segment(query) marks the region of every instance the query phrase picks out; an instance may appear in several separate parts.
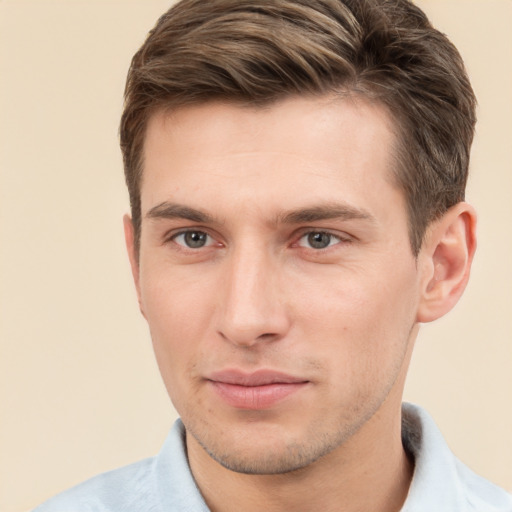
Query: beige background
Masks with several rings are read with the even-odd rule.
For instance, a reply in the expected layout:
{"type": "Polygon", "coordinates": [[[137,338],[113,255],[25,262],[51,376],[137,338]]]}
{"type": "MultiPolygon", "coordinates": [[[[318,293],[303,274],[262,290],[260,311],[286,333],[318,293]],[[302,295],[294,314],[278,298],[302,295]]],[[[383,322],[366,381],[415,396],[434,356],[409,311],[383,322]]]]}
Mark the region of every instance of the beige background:
{"type": "MultiPolygon", "coordinates": [[[[117,136],[124,78],[131,56],[168,3],[160,0],[38,0],[0,0],[0,351],[0,512],[23,512],[53,494],[92,475],[156,453],[174,417],[154,362],[147,330],[138,313],[122,239],[121,217],[127,208],[117,136]]],[[[446,319],[423,328],[412,366],[405,398],[423,404],[433,414],[456,454],[481,474],[512,491],[512,116],[512,2],[508,0],[425,0],[420,2],[435,22],[457,44],[465,58],[480,101],[478,133],[474,149],[469,198],[480,212],[480,243],[471,283],[462,303],[446,319]]]]}

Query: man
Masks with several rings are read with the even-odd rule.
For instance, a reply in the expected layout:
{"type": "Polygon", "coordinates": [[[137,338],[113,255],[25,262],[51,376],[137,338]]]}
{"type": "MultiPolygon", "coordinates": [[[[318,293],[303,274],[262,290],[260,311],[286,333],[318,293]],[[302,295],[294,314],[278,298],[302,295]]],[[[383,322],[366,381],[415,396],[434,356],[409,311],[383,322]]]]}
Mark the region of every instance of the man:
{"type": "Polygon", "coordinates": [[[127,83],[121,138],[132,216],[125,218],[126,241],[142,315],[148,320],[157,359],[167,390],[180,416],[159,456],[95,478],[47,502],[37,512],[194,510],[233,511],[512,511],[512,498],[455,460],[426,411],[401,403],[404,382],[419,324],[440,318],[454,306],[465,289],[475,248],[475,212],[463,199],[475,119],[475,99],[458,52],[445,37],[434,29],[420,10],[406,0],[255,0],[183,0],[161,18],[132,62],[127,83]]]}

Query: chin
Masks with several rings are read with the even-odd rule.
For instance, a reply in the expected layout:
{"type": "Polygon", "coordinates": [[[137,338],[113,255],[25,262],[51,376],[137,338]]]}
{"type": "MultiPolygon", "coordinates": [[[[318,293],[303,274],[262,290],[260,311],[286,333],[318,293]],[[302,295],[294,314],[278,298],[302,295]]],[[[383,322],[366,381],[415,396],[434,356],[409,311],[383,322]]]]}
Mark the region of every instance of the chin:
{"type": "MultiPolygon", "coordinates": [[[[200,428],[198,433],[193,427],[186,430],[210,457],[225,468],[238,473],[257,475],[268,475],[283,474],[297,471],[309,466],[329,453],[342,444],[349,435],[340,431],[330,434],[316,435],[308,433],[298,434],[286,433],[286,429],[276,425],[274,429],[256,428],[252,434],[237,432],[226,433],[217,437],[211,428],[200,428]]],[[[314,433],[319,431],[313,428],[314,433]]]]}
{"type": "Polygon", "coordinates": [[[307,446],[296,444],[277,450],[272,446],[262,447],[255,453],[251,450],[213,450],[203,447],[212,458],[227,469],[239,473],[257,475],[271,475],[288,473],[305,468],[330,451],[329,449],[324,449],[325,453],[319,450],[310,450],[307,446]]]}

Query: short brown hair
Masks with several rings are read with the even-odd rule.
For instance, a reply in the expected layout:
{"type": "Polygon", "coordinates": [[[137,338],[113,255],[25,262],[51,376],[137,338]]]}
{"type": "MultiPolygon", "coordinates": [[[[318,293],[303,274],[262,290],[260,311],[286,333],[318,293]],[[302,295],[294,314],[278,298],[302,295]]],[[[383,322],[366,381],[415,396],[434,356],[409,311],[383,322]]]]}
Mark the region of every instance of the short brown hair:
{"type": "Polygon", "coordinates": [[[464,197],[471,145],[474,133],[476,100],[459,53],[447,37],[432,27],[425,14],[409,0],[182,0],[162,16],[132,60],[125,91],[125,105],[120,128],[120,137],[137,247],[140,239],[141,219],[140,191],[143,168],[143,149],[147,120],[157,110],[217,100],[235,101],[258,106],[270,103],[289,95],[322,94],[338,91],[353,92],[385,104],[395,121],[398,135],[396,182],[404,193],[408,209],[410,237],[413,254],[418,255],[427,226],[464,197]]]}

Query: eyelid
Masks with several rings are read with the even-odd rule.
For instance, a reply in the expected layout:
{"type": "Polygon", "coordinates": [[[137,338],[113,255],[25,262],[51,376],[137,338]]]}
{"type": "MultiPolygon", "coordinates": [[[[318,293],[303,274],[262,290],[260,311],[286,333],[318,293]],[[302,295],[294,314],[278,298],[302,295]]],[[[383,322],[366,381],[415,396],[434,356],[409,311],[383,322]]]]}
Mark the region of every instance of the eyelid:
{"type": "Polygon", "coordinates": [[[211,246],[213,241],[213,238],[207,233],[201,231],[195,230],[197,231],[186,231],[178,233],[172,236],[171,240],[172,240],[176,243],[182,247],[186,249],[196,250],[211,246]],[[206,239],[205,244],[201,246],[196,248],[194,247],[190,247],[185,243],[181,243],[177,241],[180,237],[185,237],[187,233],[191,233],[189,232],[205,234],[206,235],[206,239]]]}
{"type": "Polygon", "coordinates": [[[190,226],[188,227],[175,228],[165,233],[163,237],[163,244],[173,242],[181,248],[185,250],[198,251],[198,249],[210,247],[214,245],[223,246],[222,242],[219,241],[217,237],[212,234],[210,229],[200,226],[190,226]],[[211,241],[201,248],[195,249],[179,243],[175,241],[178,236],[184,235],[190,232],[196,232],[203,233],[207,235],[211,241]]]}
{"type": "Polygon", "coordinates": [[[162,239],[166,242],[171,240],[179,235],[192,231],[203,232],[209,235],[211,234],[208,229],[201,226],[181,226],[181,227],[169,229],[163,234],[162,239]]]}
{"type": "Polygon", "coordinates": [[[325,251],[334,246],[337,246],[341,244],[347,244],[353,242],[355,238],[347,233],[328,229],[320,228],[302,228],[294,238],[295,241],[293,242],[292,246],[299,247],[317,252],[325,251]],[[320,233],[328,235],[338,240],[338,242],[321,249],[316,249],[309,247],[299,245],[300,240],[313,233],[320,233]]]}

